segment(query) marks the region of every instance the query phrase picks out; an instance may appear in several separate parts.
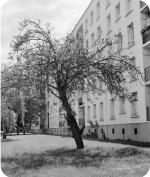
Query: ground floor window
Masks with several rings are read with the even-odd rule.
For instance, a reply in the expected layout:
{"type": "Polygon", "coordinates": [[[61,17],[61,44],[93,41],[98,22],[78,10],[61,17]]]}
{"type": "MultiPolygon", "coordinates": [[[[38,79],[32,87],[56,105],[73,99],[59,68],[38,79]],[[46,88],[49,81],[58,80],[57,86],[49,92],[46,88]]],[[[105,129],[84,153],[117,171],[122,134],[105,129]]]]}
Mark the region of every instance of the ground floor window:
{"type": "Polygon", "coordinates": [[[137,135],[138,133],[137,128],[134,128],[134,134],[137,135]]]}

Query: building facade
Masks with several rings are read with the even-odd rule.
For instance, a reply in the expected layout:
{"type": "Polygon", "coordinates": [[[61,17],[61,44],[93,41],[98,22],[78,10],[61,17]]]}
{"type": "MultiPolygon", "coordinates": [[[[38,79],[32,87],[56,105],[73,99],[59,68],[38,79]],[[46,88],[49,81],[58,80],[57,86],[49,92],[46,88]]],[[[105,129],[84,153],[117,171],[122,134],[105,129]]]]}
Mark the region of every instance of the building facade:
{"type": "MultiPolygon", "coordinates": [[[[84,135],[89,134],[93,131],[91,128],[91,123],[97,125],[97,129],[98,137],[101,138],[105,137],[111,139],[119,139],[132,140],[146,142],[150,142],[150,11],[148,6],[143,2],[139,0],[92,0],[71,33],[75,36],[83,37],[84,45],[89,48],[93,46],[94,42],[97,38],[105,39],[116,35],[121,34],[122,38],[118,40],[118,50],[124,50],[123,52],[127,55],[133,58],[133,63],[144,73],[145,79],[143,83],[137,82],[132,74],[129,78],[128,83],[129,90],[137,100],[132,103],[121,98],[117,100],[113,99],[109,93],[105,92],[102,96],[97,92],[90,91],[81,93],[79,93],[76,102],[73,106],[77,114],[76,118],[79,126],[85,124],[86,127],[84,131],[84,135]]],[[[62,129],[66,127],[66,123],[63,118],[61,118],[62,107],[59,101],[52,95],[47,97],[47,116],[45,122],[45,127],[51,129],[55,128],[57,133],[61,134],[62,129]]]]}

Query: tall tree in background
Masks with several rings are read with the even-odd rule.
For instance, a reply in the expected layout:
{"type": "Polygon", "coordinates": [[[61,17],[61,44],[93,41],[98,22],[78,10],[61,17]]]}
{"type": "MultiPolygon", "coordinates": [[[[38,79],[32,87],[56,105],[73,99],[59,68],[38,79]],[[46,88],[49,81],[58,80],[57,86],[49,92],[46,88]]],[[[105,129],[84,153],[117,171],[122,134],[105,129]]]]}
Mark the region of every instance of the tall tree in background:
{"type": "MultiPolygon", "coordinates": [[[[2,86],[1,88],[2,96],[6,101],[2,103],[10,110],[13,111],[16,115],[16,122],[17,134],[19,134],[19,129],[22,128],[23,130],[24,135],[25,133],[25,131],[24,118],[26,110],[25,105],[25,101],[24,94],[26,94],[26,80],[23,73],[24,69],[22,68],[21,64],[17,62],[17,63],[9,65],[6,65],[2,66],[2,86]]],[[[2,115],[3,117],[3,114],[2,115]]]]}
{"type": "Polygon", "coordinates": [[[118,50],[115,50],[115,43],[112,38],[112,40],[106,39],[96,41],[94,46],[90,51],[84,48],[82,39],[69,36],[68,35],[65,39],[57,40],[53,33],[52,28],[47,24],[43,28],[40,22],[39,23],[29,20],[24,20],[20,25],[19,35],[15,36],[14,40],[12,44],[12,53],[10,57],[13,58],[19,54],[23,63],[23,73],[27,74],[30,70],[30,74],[28,75],[28,79],[32,80],[34,86],[38,88],[39,92],[44,94],[45,90],[50,93],[54,95],[61,100],[63,106],[66,112],[66,117],[65,117],[70,128],[78,149],[82,149],[84,146],[82,139],[82,135],[83,129],[80,129],[76,121],[74,112],[71,107],[72,96],[77,94],[78,91],[82,91],[86,88],[87,89],[97,89],[102,92],[106,91],[110,92],[113,96],[123,96],[130,101],[134,100],[126,87],[126,76],[132,72],[137,80],[141,73],[139,69],[137,69],[135,65],[132,65],[131,58],[118,52],[118,50]]]}
{"type": "MultiPolygon", "coordinates": [[[[2,65],[2,70],[1,81],[2,79],[1,90],[2,96],[7,101],[2,103],[5,104],[5,108],[9,105],[8,109],[13,111],[15,112],[17,116],[16,123],[17,132],[19,135],[19,128],[23,129],[24,134],[25,132],[25,125],[29,124],[28,128],[31,128],[31,124],[38,121],[39,120],[40,112],[41,108],[45,107],[44,96],[45,98],[44,90],[42,86],[42,83],[37,83],[31,79],[34,79],[34,75],[33,70],[29,69],[30,63],[26,63],[26,66],[21,60],[21,56],[17,56],[17,62],[12,61],[14,62],[9,63],[6,65],[2,65]],[[31,77],[28,76],[33,76],[31,77]]],[[[3,112],[2,115],[3,117],[3,112]]]]}
{"type": "Polygon", "coordinates": [[[3,132],[3,139],[6,139],[6,133],[11,132],[14,130],[15,126],[16,115],[12,109],[11,108],[9,103],[7,102],[6,97],[4,98],[3,96],[1,99],[1,129],[3,132]]]}

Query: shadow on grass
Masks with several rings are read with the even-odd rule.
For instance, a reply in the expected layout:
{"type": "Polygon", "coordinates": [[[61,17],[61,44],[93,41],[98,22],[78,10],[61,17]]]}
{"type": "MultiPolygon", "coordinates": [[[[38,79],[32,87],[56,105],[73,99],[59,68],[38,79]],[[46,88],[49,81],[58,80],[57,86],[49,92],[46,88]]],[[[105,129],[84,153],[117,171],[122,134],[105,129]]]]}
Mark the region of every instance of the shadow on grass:
{"type": "Polygon", "coordinates": [[[135,148],[126,147],[128,148],[117,149],[109,148],[111,149],[107,150],[103,148],[97,148],[80,150],[78,151],[74,149],[61,148],[54,150],[50,150],[42,153],[36,154],[32,154],[24,153],[23,155],[14,157],[6,157],[1,159],[2,163],[6,163],[11,164],[11,163],[16,164],[15,167],[21,168],[21,167],[25,169],[35,169],[39,168],[43,166],[49,166],[49,168],[58,167],[74,166],[77,167],[85,167],[90,166],[99,168],[101,165],[103,161],[107,161],[111,158],[122,158],[131,156],[140,155],[147,157],[147,158],[150,157],[150,154],[147,153],[143,151],[142,151],[135,148]]]}
{"type": "Polygon", "coordinates": [[[109,143],[113,143],[117,144],[120,143],[118,144],[131,145],[137,147],[141,147],[150,148],[150,143],[148,142],[140,142],[128,139],[129,140],[115,139],[116,140],[110,139],[106,139],[94,138],[90,137],[92,138],[88,137],[83,137],[84,139],[92,141],[105,142],[109,143]]]}
{"type": "Polygon", "coordinates": [[[6,138],[8,139],[1,139],[1,142],[4,143],[10,142],[17,141],[16,139],[10,139],[6,138]]]}

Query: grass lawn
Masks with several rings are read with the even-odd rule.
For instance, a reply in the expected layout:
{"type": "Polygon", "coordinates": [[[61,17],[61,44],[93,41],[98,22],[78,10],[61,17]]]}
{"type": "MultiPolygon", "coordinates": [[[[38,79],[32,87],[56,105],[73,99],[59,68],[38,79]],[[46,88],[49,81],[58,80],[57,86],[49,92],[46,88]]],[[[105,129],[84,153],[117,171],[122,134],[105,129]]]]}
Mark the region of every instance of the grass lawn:
{"type": "Polygon", "coordinates": [[[75,144],[73,139],[66,137],[61,137],[46,135],[21,135],[17,136],[8,136],[6,141],[2,141],[1,151],[2,169],[5,174],[10,177],[142,177],[146,174],[150,167],[150,149],[134,147],[133,146],[117,144],[84,140],[85,148],[84,150],[75,151],[75,144]]]}

